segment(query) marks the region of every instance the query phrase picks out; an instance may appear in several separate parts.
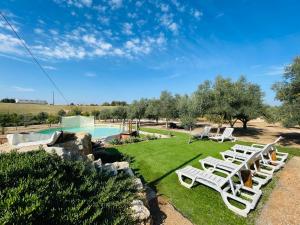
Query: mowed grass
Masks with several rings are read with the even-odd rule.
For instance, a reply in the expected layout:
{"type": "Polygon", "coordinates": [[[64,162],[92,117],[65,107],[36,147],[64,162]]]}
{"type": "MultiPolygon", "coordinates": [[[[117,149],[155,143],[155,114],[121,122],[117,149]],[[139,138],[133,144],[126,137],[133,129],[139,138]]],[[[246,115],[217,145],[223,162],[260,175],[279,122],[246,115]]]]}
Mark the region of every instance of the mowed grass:
{"type": "MultiPolygon", "coordinates": [[[[138,174],[160,194],[164,195],[180,212],[196,224],[254,224],[256,218],[276,183],[278,174],[273,179],[263,190],[263,196],[255,211],[253,211],[245,218],[238,216],[228,209],[224,203],[219,193],[214,190],[202,185],[198,185],[190,189],[188,189],[180,185],[175,171],[180,168],[186,165],[191,165],[200,168],[199,159],[211,156],[221,158],[219,152],[229,149],[234,143],[229,142],[221,143],[206,140],[196,141],[188,145],[188,134],[180,133],[171,132],[176,136],[169,139],[162,139],[119,146],[115,147],[118,151],[128,155],[133,158],[132,166],[138,174]]],[[[288,149],[283,149],[293,155],[300,155],[300,149],[288,149]]],[[[167,131],[148,129],[143,129],[147,131],[161,133],[168,133],[167,131]]]]}
{"type": "MultiPolygon", "coordinates": [[[[36,114],[40,112],[46,112],[50,114],[56,114],[59,110],[64,109],[62,110],[68,111],[75,106],[61,105],[47,105],[29,104],[25,104],[5,103],[0,103],[0,113],[12,113],[23,114],[27,114],[31,113],[32,114],[36,114]]],[[[77,106],[84,112],[90,112],[94,110],[100,110],[106,108],[112,108],[112,106],[77,106]]]]}

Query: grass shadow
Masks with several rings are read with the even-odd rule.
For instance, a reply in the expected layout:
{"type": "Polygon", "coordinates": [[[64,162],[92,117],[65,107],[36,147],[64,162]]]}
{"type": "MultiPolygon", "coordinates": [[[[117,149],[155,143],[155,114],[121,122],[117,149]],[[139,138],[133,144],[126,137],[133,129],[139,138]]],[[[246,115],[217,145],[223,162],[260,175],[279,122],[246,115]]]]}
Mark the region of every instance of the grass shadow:
{"type": "Polygon", "coordinates": [[[149,181],[149,185],[154,188],[155,188],[156,184],[157,184],[163,179],[173,173],[177,170],[184,166],[193,161],[202,155],[202,153],[201,153],[199,154],[198,154],[185,162],[181,164],[175,168],[174,168],[158,178],[150,182],[149,181]]]}

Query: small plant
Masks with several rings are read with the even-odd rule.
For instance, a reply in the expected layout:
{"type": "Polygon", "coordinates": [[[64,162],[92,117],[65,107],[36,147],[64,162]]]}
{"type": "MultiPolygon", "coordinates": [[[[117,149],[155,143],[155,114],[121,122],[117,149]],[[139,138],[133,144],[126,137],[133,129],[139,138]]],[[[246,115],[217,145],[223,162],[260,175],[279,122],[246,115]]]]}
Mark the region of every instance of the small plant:
{"type": "Polygon", "coordinates": [[[131,137],[130,140],[131,138],[131,143],[135,143],[143,141],[142,140],[142,139],[138,137],[131,137]]]}
{"type": "Polygon", "coordinates": [[[120,145],[124,143],[118,138],[115,138],[110,141],[108,142],[112,145],[120,145]]]}
{"type": "Polygon", "coordinates": [[[145,140],[154,140],[158,139],[158,137],[154,135],[146,135],[145,138],[145,140]]]}

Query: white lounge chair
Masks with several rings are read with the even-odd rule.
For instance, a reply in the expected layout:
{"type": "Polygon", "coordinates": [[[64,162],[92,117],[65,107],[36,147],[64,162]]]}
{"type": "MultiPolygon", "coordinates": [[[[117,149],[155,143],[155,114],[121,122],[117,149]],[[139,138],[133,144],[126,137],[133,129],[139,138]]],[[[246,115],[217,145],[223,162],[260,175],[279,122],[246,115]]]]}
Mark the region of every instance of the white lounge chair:
{"type": "Polygon", "coordinates": [[[260,190],[255,190],[244,186],[243,183],[237,184],[233,182],[233,178],[237,172],[241,168],[238,168],[230,173],[224,171],[216,168],[210,171],[206,171],[195,168],[191,166],[187,166],[183,168],[176,171],[180,182],[184,187],[190,188],[197,182],[212,188],[219,192],[224,202],[229,209],[238,214],[242,216],[246,217],[250,210],[254,209],[262,193],[260,190]],[[229,200],[233,200],[243,205],[245,208],[240,208],[232,204],[229,200]],[[188,178],[192,180],[190,184],[184,181],[183,178],[188,178]],[[216,171],[225,175],[225,177],[215,174],[216,171]]]}
{"type": "Polygon", "coordinates": [[[212,127],[210,126],[205,126],[201,133],[195,135],[193,136],[199,139],[203,139],[205,137],[209,137],[210,136],[210,132],[212,127]]]}
{"type": "Polygon", "coordinates": [[[275,166],[274,168],[277,170],[284,166],[285,165],[285,161],[288,157],[288,153],[279,152],[275,146],[275,144],[279,142],[278,141],[282,139],[282,137],[280,137],[277,139],[272,143],[264,145],[258,144],[254,144],[250,146],[242,145],[234,145],[232,148],[233,151],[245,154],[250,154],[253,152],[261,152],[262,155],[261,155],[263,163],[268,164],[275,166]],[[276,156],[276,160],[273,159],[272,154],[274,152],[276,156]]]}
{"type": "Polygon", "coordinates": [[[240,165],[227,161],[226,161],[212,157],[208,157],[199,161],[202,166],[205,170],[210,170],[213,168],[217,168],[231,173],[233,171],[237,171],[237,175],[240,181],[241,182],[242,182],[242,178],[241,174],[242,170],[250,170],[251,172],[253,183],[253,188],[256,189],[260,189],[262,185],[264,185],[269,182],[272,178],[272,175],[261,172],[256,169],[254,169],[254,171],[251,170],[249,165],[247,164],[253,161],[254,163],[258,155],[257,154],[253,154],[249,159],[247,162],[240,163],[243,165],[241,168],[240,165]],[[239,166],[241,170],[237,170],[239,166]]]}
{"type": "Polygon", "coordinates": [[[250,156],[253,152],[258,152],[260,155],[260,165],[264,167],[260,169],[262,172],[272,174],[276,171],[283,167],[285,163],[284,162],[276,161],[271,160],[270,151],[272,147],[272,144],[268,144],[262,149],[249,146],[237,145],[233,146],[231,150],[228,150],[220,153],[222,156],[224,160],[235,161],[239,161],[243,162],[248,160],[250,156]]]}
{"type": "Polygon", "coordinates": [[[56,131],[51,135],[37,133],[19,134],[9,134],[7,135],[8,143],[12,146],[18,148],[29,146],[44,145],[53,145],[57,140],[61,134],[61,132],[60,131],[56,131]]]}
{"type": "MultiPolygon", "coordinates": [[[[235,162],[239,162],[242,163],[246,161],[248,161],[251,156],[251,154],[247,154],[238,152],[231,150],[227,150],[225,151],[220,153],[225,161],[235,162]]],[[[274,171],[279,169],[272,165],[271,165],[267,162],[261,160],[261,156],[260,154],[259,168],[256,167],[256,170],[264,173],[267,174],[273,175],[274,171]]],[[[257,165],[255,164],[254,164],[255,166],[257,165]]]]}
{"type": "Polygon", "coordinates": [[[238,139],[232,135],[232,134],[234,130],[234,128],[225,128],[225,129],[221,135],[220,134],[213,136],[212,136],[208,138],[216,141],[223,142],[225,140],[230,140],[234,142],[238,139]]]}

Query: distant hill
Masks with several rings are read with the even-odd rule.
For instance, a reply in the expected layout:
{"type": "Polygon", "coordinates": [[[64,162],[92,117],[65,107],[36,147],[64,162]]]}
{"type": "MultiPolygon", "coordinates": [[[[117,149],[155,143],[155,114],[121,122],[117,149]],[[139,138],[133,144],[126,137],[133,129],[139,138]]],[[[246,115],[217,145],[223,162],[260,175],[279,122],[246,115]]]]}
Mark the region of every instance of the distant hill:
{"type": "MultiPolygon", "coordinates": [[[[10,113],[25,114],[29,113],[36,114],[40,112],[46,112],[50,114],[56,114],[60,109],[64,109],[66,111],[70,110],[70,109],[75,106],[59,105],[47,105],[29,104],[25,104],[5,103],[0,103],[0,113],[10,113]]],[[[93,110],[100,110],[106,108],[113,108],[113,106],[77,106],[82,109],[83,112],[87,112],[86,111],[90,112],[93,110]]]]}

